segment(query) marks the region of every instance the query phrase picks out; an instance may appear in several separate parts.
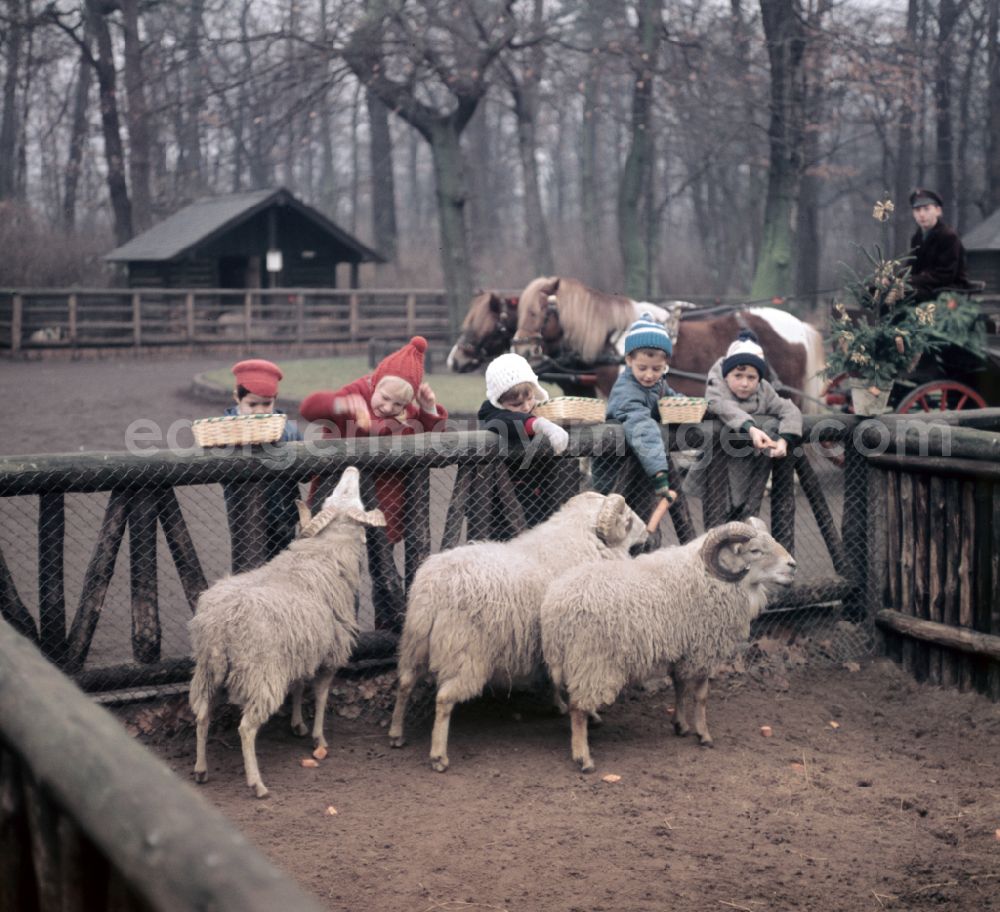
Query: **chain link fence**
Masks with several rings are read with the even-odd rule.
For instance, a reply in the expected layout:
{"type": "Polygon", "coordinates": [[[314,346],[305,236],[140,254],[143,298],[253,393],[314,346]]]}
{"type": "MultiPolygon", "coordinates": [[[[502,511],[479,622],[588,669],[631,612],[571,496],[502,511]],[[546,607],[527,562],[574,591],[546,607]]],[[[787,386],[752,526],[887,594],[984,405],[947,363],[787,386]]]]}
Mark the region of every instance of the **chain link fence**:
{"type": "MultiPolygon", "coordinates": [[[[6,621],[37,642],[48,659],[104,701],[126,700],[183,690],[192,670],[187,626],[201,591],[221,576],[257,566],[282,549],[294,537],[298,516],[295,499],[310,497],[315,510],[346,465],[358,465],[367,507],[389,499],[398,505],[400,541],[382,528],[368,531],[368,559],[357,603],[362,635],[350,666],[341,673],[330,697],[335,713],[384,725],[391,710],[396,637],[405,616],[406,589],[426,555],[473,540],[506,539],[544,521],[574,494],[594,488],[595,465],[644,519],[656,506],[651,488],[616,424],[573,429],[568,453],[557,457],[540,440],[507,442],[491,432],[463,429],[453,422],[446,431],[374,440],[326,440],[205,450],[196,447],[0,461],[0,608],[6,621]]],[[[813,662],[841,663],[873,651],[874,629],[866,610],[867,463],[850,444],[849,425],[837,418],[806,419],[806,443],[781,461],[753,455],[739,435],[728,435],[714,422],[665,428],[679,497],[656,536],[662,546],[690,540],[708,527],[730,519],[759,514],[799,563],[798,581],[755,624],[751,644],[737,660],[737,669],[770,675],[813,662]]]]}

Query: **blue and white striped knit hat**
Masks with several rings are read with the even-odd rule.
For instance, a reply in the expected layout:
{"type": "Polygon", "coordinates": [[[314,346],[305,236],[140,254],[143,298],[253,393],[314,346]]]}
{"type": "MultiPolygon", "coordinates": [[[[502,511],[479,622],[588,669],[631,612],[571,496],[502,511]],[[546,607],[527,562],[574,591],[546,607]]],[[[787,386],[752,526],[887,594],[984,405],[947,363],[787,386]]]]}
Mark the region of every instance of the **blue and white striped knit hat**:
{"type": "Polygon", "coordinates": [[[644,348],[658,349],[664,351],[668,356],[672,355],[672,343],[669,333],[665,327],[654,320],[651,314],[645,313],[630,326],[625,337],[624,350],[626,355],[637,349],[644,348]]]}

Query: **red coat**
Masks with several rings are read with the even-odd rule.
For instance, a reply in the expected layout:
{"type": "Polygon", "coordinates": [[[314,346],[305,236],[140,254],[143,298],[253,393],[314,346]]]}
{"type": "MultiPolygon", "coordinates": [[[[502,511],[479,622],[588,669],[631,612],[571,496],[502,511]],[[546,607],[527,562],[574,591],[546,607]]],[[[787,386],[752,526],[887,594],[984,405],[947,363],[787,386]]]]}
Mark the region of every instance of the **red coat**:
{"type": "MultiPolygon", "coordinates": [[[[345,439],[357,437],[409,435],[434,429],[447,418],[447,411],[439,404],[434,415],[423,411],[415,401],[406,407],[404,420],[378,418],[372,413],[371,400],[373,389],[370,375],[366,375],[335,391],[318,391],[306,397],[300,405],[300,415],[305,421],[325,421],[323,436],[345,439]],[[366,403],[370,426],[367,430],[357,426],[356,416],[334,413],[334,401],[353,394],[360,396],[366,403]]],[[[405,474],[396,470],[384,470],[374,474],[375,492],[386,519],[386,531],[390,542],[395,543],[402,539],[405,480],[405,474]]],[[[316,485],[315,479],[309,496],[311,501],[316,485]]]]}

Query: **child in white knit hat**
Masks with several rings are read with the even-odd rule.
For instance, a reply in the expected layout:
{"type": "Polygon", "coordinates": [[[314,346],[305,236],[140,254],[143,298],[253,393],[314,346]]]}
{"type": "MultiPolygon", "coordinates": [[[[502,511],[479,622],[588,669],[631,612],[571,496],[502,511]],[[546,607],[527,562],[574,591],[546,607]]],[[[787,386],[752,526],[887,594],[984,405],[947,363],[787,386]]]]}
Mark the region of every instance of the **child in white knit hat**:
{"type": "MultiPolygon", "coordinates": [[[[527,360],[513,352],[498,356],[488,366],[486,372],[487,398],[477,412],[481,427],[501,436],[505,445],[523,446],[527,439],[541,435],[545,437],[555,453],[560,454],[566,450],[569,439],[567,431],[550,420],[532,414],[534,407],[548,401],[549,395],[540,385],[537,377],[527,360]]],[[[508,465],[508,472],[529,526],[533,526],[547,517],[551,511],[548,499],[553,463],[546,461],[524,466],[508,465]]]]}

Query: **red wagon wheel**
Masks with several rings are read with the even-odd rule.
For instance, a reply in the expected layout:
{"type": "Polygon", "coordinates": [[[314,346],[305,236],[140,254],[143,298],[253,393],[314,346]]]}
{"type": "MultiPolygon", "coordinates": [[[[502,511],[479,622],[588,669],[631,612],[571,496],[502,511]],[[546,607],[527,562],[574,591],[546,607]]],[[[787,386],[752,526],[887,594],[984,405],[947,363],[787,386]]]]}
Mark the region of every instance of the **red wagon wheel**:
{"type": "Polygon", "coordinates": [[[981,395],[969,386],[956,381],[942,380],[925,383],[918,387],[907,395],[896,408],[897,413],[923,412],[985,408],[987,404],[981,395]]]}

